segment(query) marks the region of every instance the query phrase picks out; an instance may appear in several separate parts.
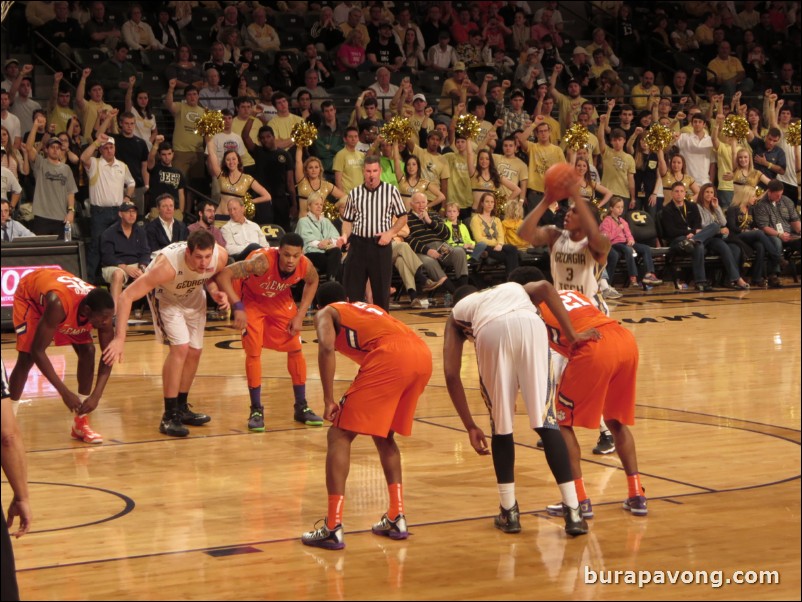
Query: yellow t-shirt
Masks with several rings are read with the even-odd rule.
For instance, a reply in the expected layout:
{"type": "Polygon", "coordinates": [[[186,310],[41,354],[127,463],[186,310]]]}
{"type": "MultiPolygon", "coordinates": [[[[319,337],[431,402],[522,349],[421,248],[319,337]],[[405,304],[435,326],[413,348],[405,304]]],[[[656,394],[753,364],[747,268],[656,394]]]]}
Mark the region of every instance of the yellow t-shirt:
{"type": "Polygon", "coordinates": [[[335,155],[333,163],[333,171],[342,173],[342,189],[347,194],[354,188],[359,186],[364,183],[363,165],[364,165],[365,154],[356,150],[350,151],[345,147],[335,155]]]}
{"type": "Polygon", "coordinates": [[[562,128],[559,122],[553,118],[549,116],[544,116],[544,122],[550,126],[550,140],[552,144],[559,145],[560,141],[562,137],[562,128]]]}
{"type": "Polygon", "coordinates": [[[439,112],[449,115],[449,116],[453,114],[454,103],[450,93],[460,90],[460,85],[455,82],[453,78],[447,78],[444,83],[441,92],[438,107],[439,112]]]}
{"type": "Polygon", "coordinates": [[[51,110],[48,115],[48,123],[54,123],[56,126],[56,133],[58,133],[66,131],[68,122],[77,115],[71,108],[65,108],[57,106],[51,110]]]}
{"type": "MultiPolygon", "coordinates": [[[[561,129],[568,129],[577,120],[577,116],[581,111],[582,104],[588,100],[583,97],[572,98],[555,90],[555,97],[558,103],[559,118],[561,129]]],[[[599,118],[594,108],[593,120],[599,118]]]]}
{"type": "Polygon", "coordinates": [[[515,156],[509,158],[503,155],[493,154],[493,159],[499,175],[508,179],[517,185],[523,180],[528,179],[528,167],[519,159],[515,156]]]}
{"type": "Polygon", "coordinates": [[[529,141],[526,149],[529,156],[529,165],[528,189],[543,193],[545,188],[544,181],[544,175],[548,168],[558,163],[566,163],[564,152],[558,146],[551,144],[545,146],[540,144],[529,141]]]}
{"type": "Polygon", "coordinates": [[[201,116],[205,115],[206,109],[200,106],[190,107],[185,101],[178,104],[179,111],[175,116],[175,123],[173,137],[173,150],[180,152],[202,152],[204,142],[202,136],[195,134],[196,125],[201,116]]]}
{"type": "Polygon", "coordinates": [[[428,133],[434,130],[435,124],[431,118],[424,115],[422,118],[413,113],[409,118],[410,123],[416,134],[419,133],[420,129],[425,128],[428,133]]]}
{"type": "MultiPolygon", "coordinates": [[[[276,140],[289,140],[291,137],[291,133],[292,129],[295,125],[304,121],[299,115],[289,114],[288,116],[284,117],[277,116],[272,118],[269,123],[270,127],[273,129],[276,140]]],[[[256,128],[258,135],[258,128],[256,128]]]]}
{"type": "MultiPolygon", "coordinates": [[[[89,143],[92,139],[92,130],[98,118],[99,113],[103,110],[112,110],[111,105],[103,102],[96,102],[91,100],[87,100],[79,118],[81,122],[84,141],[89,143]]],[[[110,130],[116,132],[116,120],[111,123],[110,130]]]]}
{"type": "Polygon", "coordinates": [[[449,168],[450,175],[448,187],[448,201],[452,201],[458,203],[461,209],[467,208],[472,206],[473,198],[470,179],[467,162],[464,156],[459,153],[455,152],[445,155],[449,168]]]}
{"type": "Polygon", "coordinates": [[[642,111],[648,107],[650,96],[653,90],[660,91],[653,84],[650,89],[646,90],[640,83],[633,86],[631,90],[631,106],[637,111],[642,111]]]}
{"type": "Polygon", "coordinates": [[[440,154],[434,155],[430,153],[425,149],[415,144],[413,154],[420,160],[421,176],[429,181],[440,185],[442,179],[449,179],[450,175],[450,171],[449,164],[445,156],[440,154]]]}
{"type": "Polygon", "coordinates": [[[517,231],[523,221],[522,219],[515,220],[513,219],[505,219],[501,222],[504,229],[506,242],[515,246],[519,249],[526,249],[530,247],[529,243],[518,235],[517,231]]]}
{"type": "Polygon", "coordinates": [[[718,83],[720,84],[734,79],[739,72],[744,72],[744,68],[739,59],[731,56],[726,60],[722,60],[717,57],[710,61],[707,68],[715,73],[718,83]]]}
{"type": "Polygon", "coordinates": [[[609,147],[602,155],[603,174],[602,179],[602,184],[610,190],[615,195],[620,196],[626,200],[630,198],[630,193],[628,179],[629,174],[634,175],[636,170],[635,162],[633,157],[624,151],[616,151],[609,147]]]}

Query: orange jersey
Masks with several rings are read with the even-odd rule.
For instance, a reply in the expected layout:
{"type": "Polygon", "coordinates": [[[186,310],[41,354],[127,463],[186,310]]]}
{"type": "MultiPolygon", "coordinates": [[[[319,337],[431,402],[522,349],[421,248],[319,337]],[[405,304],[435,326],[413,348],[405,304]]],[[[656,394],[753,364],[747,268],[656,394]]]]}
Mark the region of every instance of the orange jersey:
{"type": "MultiPolygon", "coordinates": [[[[576,291],[563,290],[558,292],[575,331],[579,332],[617,322],[595,307],[588,297],[576,291]]],[[[565,356],[569,355],[570,346],[562,336],[559,323],[554,315],[545,303],[541,303],[538,307],[549,332],[549,344],[553,350],[565,356]]]]}
{"type": "Polygon", "coordinates": [[[404,324],[391,316],[380,307],[362,302],[353,303],[339,302],[331,305],[338,312],[340,320],[340,329],[335,342],[335,349],[350,359],[361,365],[368,353],[381,346],[383,337],[411,336],[418,338],[412,330],[404,324]]]}
{"type": "Polygon", "coordinates": [[[269,269],[261,276],[252,275],[241,281],[242,299],[245,304],[256,302],[267,302],[283,304],[288,303],[294,304],[290,288],[305,278],[309,269],[315,269],[306,257],[302,256],[294,272],[285,279],[279,271],[279,248],[263,248],[254,251],[248,255],[247,260],[253,259],[260,253],[268,259],[269,269]]]}
{"type": "Polygon", "coordinates": [[[67,316],[59,325],[53,341],[57,345],[91,342],[92,323],[78,319],[78,307],[86,296],[94,287],[67,271],[54,269],[43,269],[34,271],[22,278],[14,295],[14,325],[18,338],[18,346],[26,347],[25,351],[29,351],[39,321],[44,314],[47,294],[51,292],[56,293],[67,316]]]}

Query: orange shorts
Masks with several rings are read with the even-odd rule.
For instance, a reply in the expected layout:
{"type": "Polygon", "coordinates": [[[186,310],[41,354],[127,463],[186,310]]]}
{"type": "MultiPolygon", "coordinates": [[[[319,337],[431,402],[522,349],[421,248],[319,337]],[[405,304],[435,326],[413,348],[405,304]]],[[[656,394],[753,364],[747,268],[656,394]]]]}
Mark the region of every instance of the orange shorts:
{"type": "Polygon", "coordinates": [[[581,345],[568,362],[559,385],[556,409],[559,425],[595,429],[599,427],[601,417],[614,420],[626,425],[634,424],[637,370],[639,358],[637,344],[633,335],[626,329],[614,322],[597,328],[603,338],[581,345]]]}
{"type": "Polygon", "coordinates": [[[247,326],[242,338],[243,347],[247,355],[260,355],[263,348],[286,352],[300,351],[302,347],[300,335],[291,336],[286,329],[297,313],[297,308],[293,302],[289,304],[259,304],[249,303],[245,308],[247,319],[247,326]]]}
{"type": "Polygon", "coordinates": [[[340,402],[340,410],[333,424],[344,430],[372,436],[387,437],[392,431],[408,437],[411,433],[412,424],[418,399],[427,385],[432,373],[432,357],[428,346],[415,335],[405,335],[386,340],[381,346],[368,353],[355,379],[340,402]]]}
{"type": "MultiPolygon", "coordinates": [[[[38,306],[27,302],[26,300],[15,297],[13,305],[13,323],[16,334],[16,348],[18,352],[30,353],[39,322],[42,317],[38,306]]],[[[56,330],[53,340],[54,346],[61,346],[77,344],[93,344],[93,339],[90,331],[85,332],[75,335],[64,334],[56,330]]]]}

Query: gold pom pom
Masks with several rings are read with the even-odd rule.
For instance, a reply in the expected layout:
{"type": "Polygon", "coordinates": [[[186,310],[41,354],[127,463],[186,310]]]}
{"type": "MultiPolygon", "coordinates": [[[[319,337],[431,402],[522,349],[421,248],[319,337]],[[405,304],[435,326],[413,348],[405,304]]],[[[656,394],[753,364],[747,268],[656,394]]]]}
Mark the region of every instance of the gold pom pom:
{"type": "Polygon", "coordinates": [[[386,141],[391,143],[396,142],[402,144],[406,142],[415,135],[414,129],[408,119],[398,115],[395,116],[380,129],[380,136],[386,141]]]}
{"type": "Polygon", "coordinates": [[[794,147],[800,145],[800,120],[797,120],[789,126],[786,132],[786,141],[789,145],[794,147]]]}
{"type": "Polygon", "coordinates": [[[587,128],[578,123],[574,123],[566,132],[563,138],[567,148],[576,152],[582,148],[585,148],[588,143],[589,136],[589,132],[587,128]]]}
{"type": "Polygon", "coordinates": [[[243,198],[245,213],[246,218],[250,220],[255,216],[256,210],[255,204],[253,203],[252,196],[249,191],[244,194],[243,198]]]}
{"type": "Polygon", "coordinates": [[[203,137],[216,135],[224,130],[224,121],[221,111],[207,111],[199,119],[196,123],[196,128],[194,133],[203,137]]]}
{"type": "Polygon", "coordinates": [[[455,126],[455,132],[457,137],[461,137],[470,140],[476,140],[481,132],[481,126],[476,116],[472,114],[467,114],[457,117],[457,122],[455,126]]]}
{"type": "Polygon", "coordinates": [[[318,136],[317,128],[312,124],[306,121],[303,121],[292,127],[291,134],[291,139],[298,147],[309,147],[315,142],[318,136]]]}
{"type": "Polygon", "coordinates": [[[721,133],[728,138],[733,138],[743,143],[747,138],[749,130],[749,124],[745,117],[733,114],[731,114],[725,119],[721,129],[721,133]]]}
{"type": "Polygon", "coordinates": [[[495,203],[496,215],[503,216],[505,215],[506,206],[507,202],[507,197],[506,190],[500,188],[492,191],[495,203]]]}
{"type": "Polygon", "coordinates": [[[664,151],[672,145],[673,141],[673,133],[669,128],[660,124],[653,124],[646,133],[645,140],[650,150],[656,152],[660,150],[664,151]]]}
{"type": "Polygon", "coordinates": [[[332,221],[340,218],[339,212],[335,204],[330,202],[325,202],[323,209],[323,216],[327,218],[332,221]]]}
{"type": "Polygon", "coordinates": [[[755,187],[755,197],[758,199],[762,198],[766,191],[766,190],[759,185],[755,187]]]}

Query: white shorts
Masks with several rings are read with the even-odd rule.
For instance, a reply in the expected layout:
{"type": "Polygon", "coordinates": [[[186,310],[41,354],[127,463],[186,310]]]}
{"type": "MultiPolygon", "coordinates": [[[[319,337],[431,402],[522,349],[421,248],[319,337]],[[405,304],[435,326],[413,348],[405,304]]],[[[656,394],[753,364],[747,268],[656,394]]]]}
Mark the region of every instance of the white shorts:
{"type": "Polygon", "coordinates": [[[147,296],[153,318],[154,327],[157,339],[160,343],[172,345],[183,345],[187,344],[193,349],[202,349],[206,319],[206,310],[205,295],[198,295],[201,301],[200,305],[193,303],[189,305],[178,304],[164,298],[151,291],[147,296]]]}
{"type": "MultiPolygon", "coordinates": [[[[123,286],[127,285],[133,280],[130,276],[119,267],[115,265],[116,266],[106,266],[101,268],[101,273],[104,281],[110,284],[114,273],[119,270],[123,276],[123,286]]],[[[137,268],[139,264],[128,264],[127,267],[137,268]]]]}
{"type": "Polygon", "coordinates": [[[482,327],[475,341],[476,353],[482,394],[491,416],[491,426],[493,434],[504,435],[513,433],[516,398],[520,389],[532,428],[559,428],[554,411],[555,386],[553,381],[551,359],[547,332],[544,322],[530,311],[519,310],[493,320],[482,327]]]}

